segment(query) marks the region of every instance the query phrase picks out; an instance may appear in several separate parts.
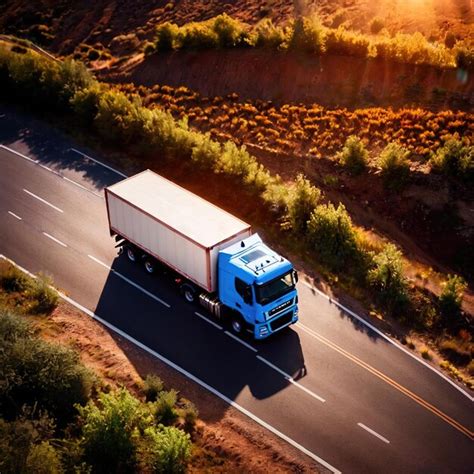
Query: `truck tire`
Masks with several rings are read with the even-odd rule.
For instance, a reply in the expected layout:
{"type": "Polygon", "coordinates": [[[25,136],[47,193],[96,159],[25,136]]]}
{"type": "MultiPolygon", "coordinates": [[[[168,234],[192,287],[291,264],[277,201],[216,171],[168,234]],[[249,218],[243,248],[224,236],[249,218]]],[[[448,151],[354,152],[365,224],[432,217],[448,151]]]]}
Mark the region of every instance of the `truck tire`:
{"type": "Polygon", "coordinates": [[[188,283],[185,283],[181,285],[180,289],[181,293],[186,301],[189,303],[193,303],[196,301],[197,297],[197,292],[194,286],[188,283]]]}
{"type": "Polygon", "coordinates": [[[147,273],[150,274],[154,274],[156,271],[156,264],[150,259],[148,258],[144,260],[144,267],[147,273]]]}
{"type": "Polygon", "coordinates": [[[233,314],[230,318],[230,327],[233,333],[238,335],[242,334],[242,333],[244,329],[244,325],[243,320],[241,316],[237,314],[233,314]]]}
{"type": "Polygon", "coordinates": [[[128,259],[132,262],[136,262],[138,257],[138,254],[135,248],[128,246],[126,248],[126,254],[128,259]]]}

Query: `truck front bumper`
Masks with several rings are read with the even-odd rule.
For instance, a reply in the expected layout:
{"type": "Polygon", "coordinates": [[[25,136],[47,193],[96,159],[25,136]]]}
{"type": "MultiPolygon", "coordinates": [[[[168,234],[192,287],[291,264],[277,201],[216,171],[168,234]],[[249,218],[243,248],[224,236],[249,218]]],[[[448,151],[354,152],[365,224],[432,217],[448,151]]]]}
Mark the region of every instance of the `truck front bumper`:
{"type": "Polygon", "coordinates": [[[261,324],[255,325],[254,334],[255,339],[261,340],[267,338],[272,334],[279,331],[292,324],[295,324],[298,320],[298,308],[296,305],[292,310],[268,322],[261,324]],[[278,324],[279,320],[287,319],[287,315],[291,312],[292,314],[291,318],[287,321],[280,325],[278,324]]]}

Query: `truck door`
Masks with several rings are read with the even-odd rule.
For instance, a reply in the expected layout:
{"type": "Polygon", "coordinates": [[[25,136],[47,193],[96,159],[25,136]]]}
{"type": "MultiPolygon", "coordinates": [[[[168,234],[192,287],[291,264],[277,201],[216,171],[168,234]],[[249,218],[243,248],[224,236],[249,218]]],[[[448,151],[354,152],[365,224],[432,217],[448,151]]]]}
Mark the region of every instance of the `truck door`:
{"type": "Polygon", "coordinates": [[[235,306],[238,311],[243,315],[248,322],[255,323],[253,316],[254,302],[253,292],[252,289],[252,285],[245,282],[236,276],[234,283],[236,292],[235,301],[235,306]]]}

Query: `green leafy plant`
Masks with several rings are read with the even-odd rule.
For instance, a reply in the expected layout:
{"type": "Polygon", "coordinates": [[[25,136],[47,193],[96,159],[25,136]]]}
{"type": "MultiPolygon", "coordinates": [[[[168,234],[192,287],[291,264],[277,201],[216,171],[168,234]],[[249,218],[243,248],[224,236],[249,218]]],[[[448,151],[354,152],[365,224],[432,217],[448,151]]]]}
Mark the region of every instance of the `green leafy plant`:
{"type": "Polygon", "coordinates": [[[410,166],[408,158],[410,154],[409,151],[398,144],[393,142],[388,144],[380,154],[378,162],[385,184],[389,188],[395,190],[400,189],[405,184],[409,176],[410,166]]]}
{"type": "Polygon", "coordinates": [[[332,204],[319,204],[313,211],[308,222],[307,237],[310,244],[315,251],[318,257],[331,268],[335,270],[341,270],[347,266],[356,264],[359,255],[359,250],[355,231],[350,218],[344,206],[340,203],[337,208],[332,204]]]}
{"type": "Polygon", "coordinates": [[[464,292],[467,287],[467,285],[463,278],[457,275],[448,275],[448,279],[444,283],[442,292],[439,298],[439,302],[441,313],[445,319],[450,320],[456,319],[460,316],[462,303],[464,292]]]}
{"type": "Polygon", "coordinates": [[[461,178],[469,179],[474,177],[474,146],[470,145],[467,145],[457,138],[453,137],[446,140],[442,146],[431,156],[430,162],[434,171],[441,172],[445,174],[461,178]]]}
{"type": "Polygon", "coordinates": [[[382,251],[373,257],[373,266],[369,271],[367,276],[369,284],[378,292],[377,295],[382,302],[392,311],[397,312],[404,308],[408,302],[408,296],[407,283],[403,273],[402,253],[392,244],[388,244],[383,247],[382,251]]]}
{"type": "Polygon", "coordinates": [[[368,153],[363,142],[356,136],[353,135],[348,137],[342,150],[338,155],[338,159],[342,165],[355,175],[359,174],[365,170],[367,166],[368,153]]]}

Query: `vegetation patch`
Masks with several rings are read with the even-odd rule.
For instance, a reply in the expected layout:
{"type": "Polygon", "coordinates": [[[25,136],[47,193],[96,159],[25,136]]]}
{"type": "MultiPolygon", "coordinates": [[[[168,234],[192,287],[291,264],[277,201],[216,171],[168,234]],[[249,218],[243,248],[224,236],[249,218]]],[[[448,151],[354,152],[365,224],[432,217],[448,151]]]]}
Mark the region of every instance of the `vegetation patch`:
{"type": "MultiPolygon", "coordinates": [[[[450,49],[445,44],[429,42],[420,32],[409,34],[399,33],[394,36],[380,35],[374,36],[350,31],[341,26],[334,28],[325,27],[316,16],[296,18],[286,26],[276,26],[267,18],[252,26],[230,17],[225,13],[202,22],[191,22],[181,26],[168,22],[161,24],[156,28],[155,51],[165,51],[189,48],[193,49],[249,47],[269,47],[282,50],[294,50],[314,54],[342,54],[417,64],[427,64],[439,67],[458,67],[471,68],[472,51],[462,43],[456,44],[450,49]]],[[[379,33],[383,26],[378,20],[373,22],[371,29],[374,34],[379,33]]],[[[154,50],[147,44],[147,53],[149,54],[154,50]]]]}

